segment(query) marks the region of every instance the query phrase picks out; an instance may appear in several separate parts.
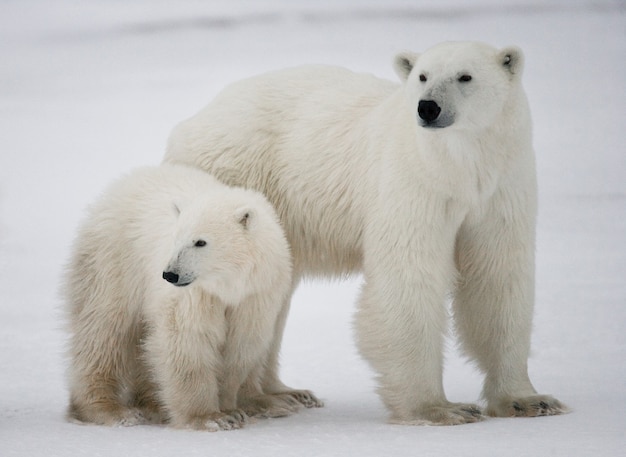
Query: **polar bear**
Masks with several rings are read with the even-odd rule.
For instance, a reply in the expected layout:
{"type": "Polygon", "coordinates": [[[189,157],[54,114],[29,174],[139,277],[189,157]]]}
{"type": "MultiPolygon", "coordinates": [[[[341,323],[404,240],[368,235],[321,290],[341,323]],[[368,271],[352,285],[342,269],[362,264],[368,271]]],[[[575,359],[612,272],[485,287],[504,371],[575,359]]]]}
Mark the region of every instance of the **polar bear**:
{"type": "Polygon", "coordinates": [[[66,274],[65,297],[70,330],[70,419],[112,425],[131,425],[147,422],[169,422],[172,426],[211,430],[240,428],[248,415],[281,416],[294,412],[299,403],[289,396],[264,394],[259,382],[267,362],[281,306],[288,296],[291,282],[291,258],[288,245],[273,208],[260,193],[226,186],[200,170],[180,165],[164,165],[138,169],[112,185],[92,207],[78,234],[66,274]]]}
{"type": "MultiPolygon", "coordinates": [[[[303,276],[339,276],[362,270],[364,280],[355,321],[358,348],[378,374],[379,392],[390,413],[391,423],[451,425],[474,422],[485,418],[477,405],[448,402],[442,384],[443,351],[447,325],[447,299],[452,293],[455,328],[464,349],[486,375],[482,394],[489,416],[530,416],[560,414],[566,408],[554,397],[537,394],[527,374],[534,296],[534,266],[536,199],[536,178],[529,109],[521,82],[523,54],[516,46],[499,49],[477,42],[442,43],[421,54],[401,52],[393,63],[401,84],[335,67],[308,66],[276,71],[230,85],[199,113],[176,126],[169,139],[165,162],[191,164],[210,172],[225,183],[258,189],[274,204],[284,226],[294,256],[294,287],[303,276]]],[[[272,390],[277,379],[271,368],[264,388],[272,390]]],[[[279,333],[271,358],[275,367],[279,333]]],[[[290,302],[285,302],[281,326],[290,302]]]]}

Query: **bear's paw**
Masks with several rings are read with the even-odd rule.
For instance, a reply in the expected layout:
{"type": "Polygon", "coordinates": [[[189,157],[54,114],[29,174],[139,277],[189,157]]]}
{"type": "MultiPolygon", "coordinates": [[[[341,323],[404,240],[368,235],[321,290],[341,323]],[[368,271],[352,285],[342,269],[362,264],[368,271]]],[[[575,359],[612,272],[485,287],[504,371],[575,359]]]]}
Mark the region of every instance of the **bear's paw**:
{"type": "Polygon", "coordinates": [[[557,399],[548,395],[535,395],[527,397],[515,398],[508,397],[494,402],[490,402],[487,411],[488,415],[496,417],[532,417],[558,415],[568,413],[569,409],[557,399]]]}
{"type": "Polygon", "coordinates": [[[307,408],[319,407],[323,407],[324,403],[315,396],[312,391],[306,390],[288,390],[290,391],[282,392],[279,394],[282,398],[289,397],[295,400],[299,403],[307,408]]]}
{"type": "Polygon", "coordinates": [[[283,396],[279,394],[275,395],[259,395],[242,400],[239,405],[247,415],[252,417],[273,418],[290,416],[298,411],[303,405],[292,397],[287,395],[283,396]]]}
{"type": "Polygon", "coordinates": [[[431,405],[423,407],[416,411],[412,417],[402,417],[392,416],[389,422],[393,424],[408,425],[433,426],[439,426],[460,425],[478,422],[485,419],[480,408],[474,404],[452,403],[448,402],[440,405],[431,405]]]}

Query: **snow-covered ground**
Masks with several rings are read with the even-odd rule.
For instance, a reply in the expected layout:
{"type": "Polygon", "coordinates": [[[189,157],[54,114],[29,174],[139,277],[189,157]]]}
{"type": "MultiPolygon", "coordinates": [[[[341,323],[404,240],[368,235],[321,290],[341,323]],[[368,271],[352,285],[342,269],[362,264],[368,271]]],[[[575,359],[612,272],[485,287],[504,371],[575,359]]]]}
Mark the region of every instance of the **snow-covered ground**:
{"type": "MultiPolygon", "coordinates": [[[[0,5],[0,456],[159,456],[182,455],[328,456],[337,455],[624,456],[626,423],[626,223],[626,5],[624,0],[483,0],[468,2],[461,0],[318,0],[314,2],[233,0],[212,1],[118,0],[1,0],[0,5]],[[574,408],[570,415],[531,419],[494,419],[459,427],[405,427],[385,424],[386,413],[374,390],[373,373],[359,357],[353,343],[351,321],[360,278],[334,283],[310,282],[298,290],[287,327],[282,354],[282,375],[287,384],[313,389],[326,403],[326,407],[275,420],[262,420],[239,431],[215,433],[178,431],[156,426],[113,428],[69,424],[63,419],[67,400],[58,289],[71,240],[83,209],[107,183],[134,166],[160,163],[167,135],[174,124],[198,110],[226,83],[264,71],[302,63],[329,63],[395,79],[389,60],[398,49],[422,50],[442,40],[482,40],[498,46],[517,44],[526,52],[525,84],[533,110],[540,190],[537,265],[537,304],[530,372],[539,391],[553,394],[574,408]]],[[[445,376],[448,395],[453,401],[477,401],[481,377],[459,357],[451,343],[445,376]]]]}

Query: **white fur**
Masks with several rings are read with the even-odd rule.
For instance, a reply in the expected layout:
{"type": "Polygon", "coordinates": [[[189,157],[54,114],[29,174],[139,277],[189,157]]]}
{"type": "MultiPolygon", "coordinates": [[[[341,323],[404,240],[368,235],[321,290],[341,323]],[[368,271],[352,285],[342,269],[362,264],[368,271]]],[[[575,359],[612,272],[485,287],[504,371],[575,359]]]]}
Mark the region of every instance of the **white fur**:
{"type": "MultiPolygon", "coordinates": [[[[379,374],[380,393],[395,423],[459,424],[479,420],[482,412],[474,405],[448,403],[442,388],[443,344],[447,326],[446,297],[453,292],[456,329],[466,351],[487,375],[483,392],[489,415],[531,415],[560,412],[563,406],[551,397],[537,395],[526,374],[534,299],[534,270],[536,183],[529,110],[521,82],[523,59],[519,48],[496,49],[480,43],[446,43],[421,54],[401,53],[394,65],[402,80],[401,85],[334,67],[310,66],[274,72],[232,84],[201,112],[177,126],[171,136],[165,160],[198,166],[227,183],[261,190],[275,206],[285,228],[294,257],[295,285],[302,276],[336,276],[362,270],[365,279],[356,320],[357,339],[361,352],[379,374]],[[418,115],[420,101],[436,101],[442,114],[430,125],[418,115]]],[[[271,390],[280,384],[270,366],[265,388],[271,390]]],[[[278,352],[279,336],[272,351],[278,352]]]]}
{"type": "Polygon", "coordinates": [[[264,197],[257,192],[227,187],[202,171],[179,164],[137,170],[114,183],[92,207],[77,236],[67,274],[65,291],[70,329],[70,417],[80,421],[114,425],[130,425],[142,422],[170,422],[173,426],[212,430],[241,427],[247,414],[285,415],[294,411],[293,403],[267,395],[260,389],[260,379],[267,363],[278,316],[291,285],[291,263],[288,245],[275,213],[264,197]],[[164,272],[180,274],[179,287],[163,280],[164,272]]]}

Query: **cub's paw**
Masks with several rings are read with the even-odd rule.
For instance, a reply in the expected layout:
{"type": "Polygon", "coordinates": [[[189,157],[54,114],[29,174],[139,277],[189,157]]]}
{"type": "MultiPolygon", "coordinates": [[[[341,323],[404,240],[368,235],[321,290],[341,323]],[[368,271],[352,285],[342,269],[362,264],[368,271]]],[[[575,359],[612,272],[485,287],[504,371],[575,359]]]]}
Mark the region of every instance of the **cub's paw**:
{"type": "Polygon", "coordinates": [[[219,413],[220,415],[213,420],[219,425],[220,430],[230,430],[239,429],[243,427],[248,421],[248,417],[245,412],[239,409],[230,411],[219,413]]]}
{"type": "Polygon", "coordinates": [[[124,427],[148,424],[149,422],[145,417],[141,411],[136,409],[129,409],[122,412],[120,418],[112,425],[120,427],[124,427]]]}
{"type": "Polygon", "coordinates": [[[150,424],[163,424],[167,423],[167,415],[164,411],[160,409],[148,408],[140,408],[141,413],[144,419],[145,423],[150,424]]]}
{"type": "Polygon", "coordinates": [[[195,418],[187,422],[184,426],[186,428],[191,428],[195,430],[201,430],[213,432],[224,430],[233,430],[242,428],[248,421],[248,416],[241,410],[231,410],[233,411],[211,413],[205,416],[195,418]]]}
{"type": "Polygon", "coordinates": [[[435,426],[446,425],[459,425],[478,422],[485,419],[480,408],[474,404],[452,403],[445,403],[441,405],[431,405],[420,408],[408,417],[404,416],[400,417],[393,415],[389,422],[393,424],[410,425],[431,425],[435,426]]]}
{"type": "Polygon", "coordinates": [[[128,408],[114,403],[106,404],[96,406],[90,405],[82,405],[78,406],[72,404],[68,413],[68,421],[78,424],[85,424],[90,423],[115,427],[126,427],[146,424],[149,422],[144,416],[141,411],[135,408],[128,408]]]}
{"type": "Polygon", "coordinates": [[[145,396],[140,398],[136,398],[132,405],[134,409],[140,411],[145,420],[146,423],[153,424],[163,424],[167,422],[168,414],[154,396],[145,396]]]}
{"type": "Polygon", "coordinates": [[[487,412],[490,416],[501,417],[532,417],[558,415],[568,413],[569,409],[557,399],[551,396],[545,395],[535,395],[521,398],[514,398],[510,397],[493,402],[490,402],[487,412]]]}

